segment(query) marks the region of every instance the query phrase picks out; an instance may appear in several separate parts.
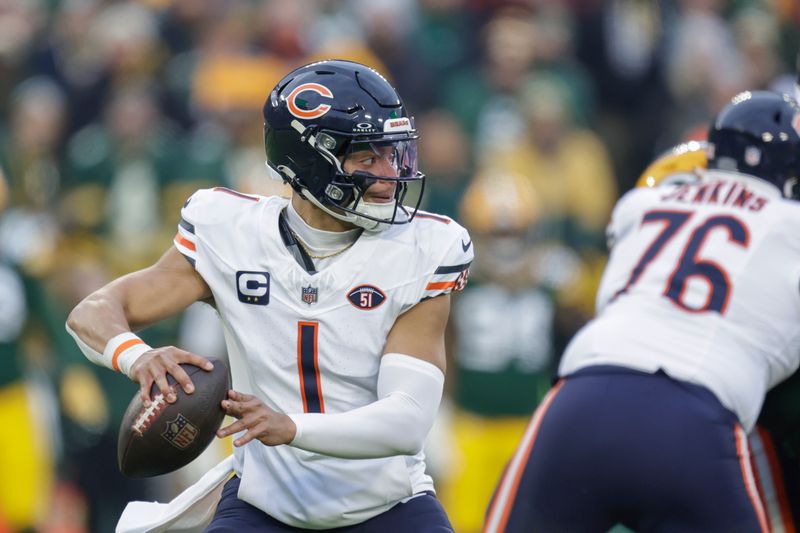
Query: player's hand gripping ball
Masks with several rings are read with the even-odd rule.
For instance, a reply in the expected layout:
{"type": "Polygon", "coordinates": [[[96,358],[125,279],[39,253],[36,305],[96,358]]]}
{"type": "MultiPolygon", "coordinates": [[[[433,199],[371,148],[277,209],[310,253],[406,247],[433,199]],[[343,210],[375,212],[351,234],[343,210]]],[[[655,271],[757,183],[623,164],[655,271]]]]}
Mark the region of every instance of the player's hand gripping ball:
{"type": "Polygon", "coordinates": [[[151,477],[171,472],[189,463],[207,448],[223,421],[225,414],[220,405],[230,387],[230,376],[226,363],[210,358],[214,370],[206,371],[196,366],[186,363],[180,365],[192,380],[195,388],[193,394],[187,394],[171,376],[167,375],[168,382],[178,400],[169,404],[154,383],[150,393],[152,400],[150,407],[145,407],[138,391],[129,404],[120,427],[118,439],[118,463],[120,471],[125,475],[132,478],[151,477]]]}

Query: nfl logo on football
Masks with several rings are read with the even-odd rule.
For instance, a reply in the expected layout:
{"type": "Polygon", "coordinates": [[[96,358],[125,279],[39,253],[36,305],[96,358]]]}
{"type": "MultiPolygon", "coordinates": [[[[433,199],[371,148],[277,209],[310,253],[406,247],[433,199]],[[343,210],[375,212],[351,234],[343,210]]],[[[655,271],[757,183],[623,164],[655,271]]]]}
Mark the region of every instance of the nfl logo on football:
{"type": "Polygon", "coordinates": [[[317,302],[318,296],[318,289],[309,285],[308,287],[302,287],[302,301],[310,305],[317,302]]]}
{"type": "Polygon", "coordinates": [[[166,430],[161,435],[174,446],[180,449],[183,449],[193,442],[198,433],[198,428],[186,419],[181,413],[174,420],[168,421],[166,430]]]}

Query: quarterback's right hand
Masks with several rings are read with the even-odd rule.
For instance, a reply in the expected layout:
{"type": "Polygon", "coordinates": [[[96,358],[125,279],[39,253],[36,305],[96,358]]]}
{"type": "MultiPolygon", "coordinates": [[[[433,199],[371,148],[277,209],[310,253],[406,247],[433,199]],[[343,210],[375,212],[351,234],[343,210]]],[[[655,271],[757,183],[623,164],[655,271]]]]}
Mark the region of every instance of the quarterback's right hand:
{"type": "Polygon", "coordinates": [[[161,392],[169,403],[173,403],[178,399],[167,381],[167,374],[171,375],[187,394],[193,393],[194,386],[190,378],[179,364],[188,363],[196,366],[204,370],[209,371],[213,369],[213,364],[203,357],[172,346],[153,349],[141,355],[131,367],[131,378],[140,385],[140,395],[144,405],[148,407],[151,403],[150,392],[153,383],[157,384],[161,392]]]}

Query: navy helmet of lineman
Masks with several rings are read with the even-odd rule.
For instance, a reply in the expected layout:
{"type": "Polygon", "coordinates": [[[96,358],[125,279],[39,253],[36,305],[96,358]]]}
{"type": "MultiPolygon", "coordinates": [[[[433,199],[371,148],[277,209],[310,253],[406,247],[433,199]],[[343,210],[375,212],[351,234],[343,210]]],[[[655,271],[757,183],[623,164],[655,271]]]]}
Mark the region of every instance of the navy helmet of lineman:
{"type": "Polygon", "coordinates": [[[754,176],[770,182],[780,189],[786,198],[800,199],[800,189],[797,185],[800,177],[800,105],[789,95],[767,91],[747,91],[739,94],[719,113],[709,128],[707,153],[708,168],[737,172],[754,176]]]}
{"type": "Polygon", "coordinates": [[[373,69],[354,62],[342,60],[327,60],[303,66],[286,75],[270,93],[263,108],[266,156],[268,168],[273,176],[286,182],[300,195],[333,217],[373,231],[382,229],[387,224],[402,224],[411,222],[419,206],[421,193],[413,207],[403,205],[410,182],[421,182],[423,189],[425,176],[417,171],[416,128],[397,92],[386,79],[373,69]],[[386,158],[387,152],[395,175],[379,176],[359,171],[349,173],[344,170],[342,163],[348,154],[367,149],[386,158]],[[385,203],[365,202],[364,193],[376,179],[396,182],[393,201],[385,203]]]}

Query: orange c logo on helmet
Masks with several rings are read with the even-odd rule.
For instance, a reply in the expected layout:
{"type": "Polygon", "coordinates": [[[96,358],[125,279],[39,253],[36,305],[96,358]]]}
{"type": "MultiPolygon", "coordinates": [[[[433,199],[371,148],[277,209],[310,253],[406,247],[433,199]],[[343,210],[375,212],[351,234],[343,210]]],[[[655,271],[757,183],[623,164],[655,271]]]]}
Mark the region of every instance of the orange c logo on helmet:
{"type": "Polygon", "coordinates": [[[322,96],[329,98],[333,98],[333,93],[325,86],[315,83],[305,83],[295,88],[287,97],[287,104],[289,112],[297,118],[306,119],[312,119],[320,117],[327,113],[331,109],[331,105],[327,104],[319,104],[312,109],[305,110],[297,106],[296,99],[303,92],[308,91],[312,91],[322,96]]]}

